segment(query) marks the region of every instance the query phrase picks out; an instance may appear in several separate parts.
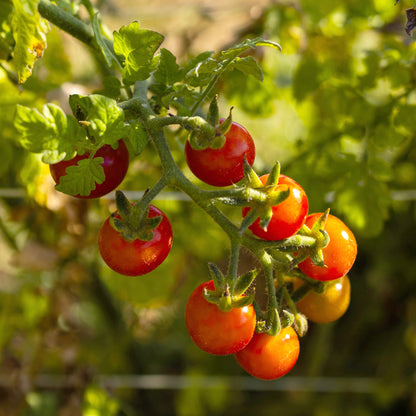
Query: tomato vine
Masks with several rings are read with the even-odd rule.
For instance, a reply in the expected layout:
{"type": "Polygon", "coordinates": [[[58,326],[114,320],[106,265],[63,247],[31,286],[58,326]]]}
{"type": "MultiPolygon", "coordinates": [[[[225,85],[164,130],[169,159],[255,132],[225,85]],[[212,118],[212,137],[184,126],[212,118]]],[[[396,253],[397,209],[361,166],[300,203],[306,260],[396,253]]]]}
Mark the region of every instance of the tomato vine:
{"type": "MultiPolygon", "coordinates": [[[[299,348],[297,337],[307,333],[307,318],[298,311],[296,303],[310,291],[325,292],[327,285],[320,280],[331,280],[345,276],[351,268],[356,256],[356,242],[348,228],[339,219],[337,235],[332,234],[334,217],[327,212],[314,214],[312,222],[307,218],[308,202],[303,189],[292,179],[280,174],[280,164],[276,163],[267,175],[259,177],[252,166],[255,156],[254,141],[246,130],[233,121],[231,109],[227,118],[220,119],[215,87],[217,82],[227,71],[236,70],[261,80],[263,76],[261,69],[253,57],[242,54],[261,45],[280,50],[278,43],[260,38],[250,39],[217,54],[203,53],[180,66],[169,51],[160,47],[164,36],[142,28],[135,22],[123,27],[110,38],[106,35],[99,17],[88,1],[87,6],[91,22],[91,27],[51,2],[40,0],[39,13],[49,21],[91,47],[108,73],[118,81],[118,96],[116,100],[103,94],[71,95],[68,100],[74,115],[68,115],[56,105],[48,104],[40,110],[18,106],[15,125],[21,136],[21,145],[31,152],[42,154],[42,160],[53,168],[56,164],[78,162],[60,174],[57,190],[78,197],[99,197],[96,191],[109,177],[99,153],[103,147],[116,148],[122,138],[128,145],[131,158],[137,158],[148,143],[156,149],[160,161],[161,175],[156,184],[148,189],[141,200],[132,205],[119,190],[116,198],[118,211],[106,220],[100,232],[99,247],[104,260],[113,270],[126,275],[143,275],[153,270],[168,256],[172,242],[172,233],[167,216],[151,204],[157,195],[168,186],[184,193],[223,229],[230,241],[230,259],[225,275],[213,264],[209,265],[210,284],[198,289],[201,295],[186,311],[186,321],[192,337],[201,348],[215,354],[237,354],[237,359],[247,371],[257,377],[269,379],[285,375],[296,362],[299,348]],[[273,363],[278,371],[264,375],[253,368],[250,350],[251,338],[262,345],[278,343],[277,351],[289,349],[291,358],[288,363],[273,363]],[[206,189],[187,177],[174,160],[164,128],[179,128],[189,133],[185,146],[188,165],[200,180],[217,188],[206,189]],[[256,313],[242,339],[232,338],[232,345],[206,345],[218,341],[217,331],[230,331],[238,311],[246,312],[248,308],[256,313]],[[247,249],[257,258],[260,268],[238,276],[241,247],[247,249]],[[311,263],[314,269],[327,270],[326,262],[346,264],[341,273],[320,278],[316,273],[309,273],[305,263],[311,263]],[[261,271],[265,277],[267,301],[263,306],[255,299],[255,281],[261,271]],[[243,211],[240,221],[234,222],[221,209],[222,203],[243,211]],[[295,292],[289,278],[299,278],[304,282],[295,292]],[[209,315],[206,323],[193,309],[202,308],[209,315]],[[339,232],[349,234],[347,253],[339,232]]],[[[262,368],[270,358],[266,357],[261,362],[262,368]]],[[[108,186],[105,190],[112,191],[115,186],[108,186]]]]}

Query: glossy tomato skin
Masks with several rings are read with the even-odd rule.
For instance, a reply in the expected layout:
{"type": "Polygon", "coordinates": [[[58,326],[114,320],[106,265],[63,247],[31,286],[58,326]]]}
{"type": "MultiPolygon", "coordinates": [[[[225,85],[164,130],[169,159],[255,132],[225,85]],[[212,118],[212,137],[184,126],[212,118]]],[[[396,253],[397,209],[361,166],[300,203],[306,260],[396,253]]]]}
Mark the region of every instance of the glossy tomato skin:
{"type": "MultiPolygon", "coordinates": [[[[328,282],[324,292],[322,293],[311,291],[296,304],[298,311],[302,313],[311,321],[317,323],[328,323],[338,320],[347,310],[350,303],[350,297],[351,289],[349,277],[347,275],[342,277],[328,282]]],[[[297,281],[293,287],[297,287],[301,284],[297,281]]]]}
{"type": "MultiPolygon", "coordinates": [[[[266,231],[261,227],[259,217],[249,228],[253,234],[262,239],[270,241],[281,240],[289,237],[295,234],[302,226],[305,222],[309,207],[307,195],[301,186],[291,178],[281,174],[276,189],[280,188],[283,190],[289,188],[290,194],[284,201],[277,205],[272,207],[273,214],[266,231]]],[[[267,183],[268,174],[259,177],[263,184],[267,183]]],[[[242,211],[245,217],[251,208],[245,206],[242,211]]]]}
{"type": "MultiPolygon", "coordinates": [[[[323,257],[326,267],[321,267],[313,264],[310,258],[308,258],[299,264],[300,270],[307,275],[315,280],[324,281],[334,280],[346,275],[350,270],[356,258],[357,252],[357,245],[355,237],[349,228],[338,218],[329,214],[324,228],[330,238],[330,242],[323,250],[323,257]]],[[[308,216],[305,223],[310,229],[323,213],[315,213],[308,216]]]]}
{"type": "Polygon", "coordinates": [[[189,334],[194,342],[199,348],[208,353],[218,355],[226,355],[235,353],[245,347],[249,342],[253,336],[256,322],[256,318],[254,309],[252,305],[247,306],[240,308],[234,308],[228,312],[224,312],[219,309],[217,305],[208,302],[203,295],[204,288],[210,290],[214,290],[214,282],[210,280],[199,285],[191,294],[187,302],[185,313],[185,323],[189,334]]]}
{"type": "Polygon", "coordinates": [[[253,139],[247,130],[238,123],[232,122],[231,128],[225,136],[226,140],[224,146],[219,149],[214,149],[208,148],[201,150],[197,150],[192,148],[187,140],[185,147],[185,155],[188,166],[195,176],[204,182],[211,185],[219,187],[229,186],[238,182],[244,177],[243,167],[244,155],[251,166],[255,158],[255,147],[253,139]]]}
{"type": "MultiPolygon", "coordinates": [[[[123,140],[119,140],[117,149],[113,149],[110,145],[104,145],[96,152],[95,157],[101,157],[105,160],[102,164],[104,170],[105,176],[104,182],[100,184],[96,184],[96,188],[87,196],[76,195],[77,198],[88,199],[97,198],[105,195],[117,188],[123,180],[127,172],[129,164],[129,152],[123,140]]],[[[86,153],[86,154],[76,156],[72,159],[49,165],[52,178],[53,178],[56,184],[59,184],[60,178],[66,175],[66,169],[71,166],[77,165],[78,161],[88,158],[90,154],[86,153]]]]}
{"type": "Polygon", "coordinates": [[[169,221],[165,214],[159,209],[150,204],[148,218],[162,216],[162,221],[153,231],[153,238],[149,241],[145,241],[137,239],[133,241],[128,241],[124,240],[120,233],[110,224],[110,216],[102,225],[98,237],[98,245],[101,256],[107,265],[113,270],[118,273],[129,276],[137,276],[149,273],[161,264],[169,254],[172,244],[172,229],[169,221]]]}
{"type": "Polygon", "coordinates": [[[281,330],[277,336],[271,336],[264,333],[255,333],[249,344],[242,350],[235,354],[238,364],[248,373],[257,378],[265,380],[272,380],[283,376],[291,370],[296,363],[299,355],[299,340],[297,335],[292,327],[288,327],[281,330]]]}

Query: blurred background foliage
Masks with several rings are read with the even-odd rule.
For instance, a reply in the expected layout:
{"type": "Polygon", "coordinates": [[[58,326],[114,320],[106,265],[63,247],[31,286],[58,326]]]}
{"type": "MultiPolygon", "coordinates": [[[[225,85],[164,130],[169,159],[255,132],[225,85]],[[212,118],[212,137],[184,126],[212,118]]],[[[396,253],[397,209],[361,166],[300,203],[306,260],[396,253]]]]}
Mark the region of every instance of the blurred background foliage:
{"type": "MultiPolygon", "coordinates": [[[[4,60],[0,69],[0,254],[0,415],[38,416],[67,415],[172,415],[185,416],[271,414],[326,416],[333,415],[416,415],[415,361],[416,357],[416,153],[414,124],[416,109],[416,42],[404,32],[406,2],[389,0],[254,1],[180,0],[165,1],[97,0],[96,4],[111,31],[138,19],[144,27],[166,35],[165,46],[183,60],[205,50],[217,50],[257,35],[281,43],[282,53],[260,48],[251,52],[262,66],[266,77],[263,83],[235,72],[226,75],[218,86],[222,112],[234,105],[234,119],[247,127],[257,144],[256,170],[262,174],[278,159],[283,172],[300,182],[309,196],[311,212],[329,208],[349,225],[358,238],[359,255],[351,274],[352,302],[346,315],[334,324],[313,325],[301,343],[301,357],[291,374],[276,382],[261,382],[247,377],[231,358],[208,356],[191,343],[183,323],[184,306],[191,289],[207,278],[207,262],[225,263],[229,244],[222,231],[192,204],[173,190],[162,194],[156,204],[168,214],[174,230],[174,246],[165,264],[142,278],[126,278],[113,273],[100,261],[95,239],[102,221],[115,208],[111,196],[98,201],[80,201],[55,192],[46,166],[19,147],[13,123],[15,104],[37,107],[52,100],[67,109],[68,93],[89,93],[104,88],[96,64],[85,47],[53,27],[47,37],[48,46],[42,59],[35,64],[32,77],[19,88],[4,60]]],[[[157,180],[160,170],[154,151],[149,147],[132,164],[122,188],[136,198],[157,180]]],[[[186,172],[183,154],[184,138],[171,130],[172,153],[186,172]]],[[[242,269],[253,266],[249,255],[243,257],[242,269]]],[[[60,4],[75,7],[80,2],[61,0],[60,4]]]]}

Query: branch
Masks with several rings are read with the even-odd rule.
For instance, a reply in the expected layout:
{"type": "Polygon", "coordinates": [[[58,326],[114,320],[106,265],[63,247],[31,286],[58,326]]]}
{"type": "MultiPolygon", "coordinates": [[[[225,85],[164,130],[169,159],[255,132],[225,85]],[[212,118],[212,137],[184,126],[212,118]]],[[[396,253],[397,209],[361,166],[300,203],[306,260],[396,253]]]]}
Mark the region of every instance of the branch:
{"type": "Polygon", "coordinates": [[[49,21],[64,31],[68,33],[85,44],[90,47],[94,47],[93,43],[94,35],[92,28],[77,18],[61,9],[53,3],[47,0],[40,0],[38,6],[38,10],[41,16],[49,21]]]}

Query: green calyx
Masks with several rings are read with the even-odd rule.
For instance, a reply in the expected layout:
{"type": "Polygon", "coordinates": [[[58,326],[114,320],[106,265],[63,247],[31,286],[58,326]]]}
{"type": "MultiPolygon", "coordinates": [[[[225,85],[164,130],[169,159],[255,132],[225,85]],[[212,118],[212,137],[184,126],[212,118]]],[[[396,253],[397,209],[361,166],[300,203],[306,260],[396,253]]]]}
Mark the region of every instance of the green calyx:
{"type": "Polygon", "coordinates": [[[263,184],[259,177],[247,161],[244,159],[244,171],[246,182],[248,187],[247,194],[252,194],[245,206],[251,206],[255,212],[254,218],[260,218],[260,226],[266,231],[273,214],[272,207],[278,205],[282,202],[289,196],[290,192],[288,187],[277,188],[280,174],[280,164],[277,162],[272,169],[265,184],[263,184]]]}
{"type": "Polygon", "coordinates": [[[153,230],[158,227],[162,220],[162,216],[148,218],[149,210],[149,206],[142,208],[139,203],[135,204],[131,204],[122,191],[116,190],[116,200],[117,212],[112,215],[110,220],[112,225],[122,236],[127,241],[133,241],[137,239],[144,241],[151,241],[154,235],[153,230]]]}
{"type": "Polygon", "coordinates": [[[252,304],[254,299],[255,294],[254,291],[246,294],[246,292],[254,281],[258,273],[257,269],[251,271],[242,275],[235,280],[230,282],[230,279],[222,273],[216,265],[209,263],[209,269],[210,275],[214,283],[215,290],[209,290],[205,289],[204,294],[205,299],[209,302],[215,304],[224,312],[228,312],[235,308],[241,308],[252,304]]]}
{"type": "Polygon", "coordinates": [[[306,225],[303,225],[299,233],[300,235],[309,236],[314,238],[316,242],[314,246],[312,247],[305,248],[299,251],[299,255],[296,259],[297,264],[310,256],[312,262],[316,265],[320,267],[326,267],[324,260],[323,253],[322,249],[326,247],[329,243],[330,239],[328,233],[324,230],[325,224],[329,214],[329,209],[324,213],[322,215],[314,224],[310,230],[306,225]]]}
{"type": "Polygon", "coordinates": [[[207,120],[197,117],[190,118],[189,120],[201,120],[197,123],[194,122],[188,126],[191,131],[189,138],[189,143],[194,150],[203,150],[208,148],[213,149],[219,149],[223,147],[226,140],[225,136],[229,130],[232,124],[232,108],[230,109],[229,116],[221,123],[219,123],[219,113],[217,101],[217,97],[216,95],[210,104],[207,116],[207,120]]]}

